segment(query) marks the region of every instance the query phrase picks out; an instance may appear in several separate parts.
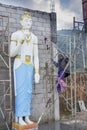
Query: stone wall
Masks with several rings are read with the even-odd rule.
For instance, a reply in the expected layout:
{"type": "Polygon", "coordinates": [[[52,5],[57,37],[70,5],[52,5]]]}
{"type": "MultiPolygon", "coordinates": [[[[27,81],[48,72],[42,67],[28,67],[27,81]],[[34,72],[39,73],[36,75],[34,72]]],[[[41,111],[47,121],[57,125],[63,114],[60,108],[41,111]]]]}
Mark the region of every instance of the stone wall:
{"type": "MultiPolygon", "coordinates": [[[[56,17],[55,13],[49,13],[37,11],[32,10],[20,7],[17,7],[0,4],[0,15],[3,16],[8,16],[9,18],[9,25],[10,35],[11,37],[11,33],[16,31],[16,30],[20,29],[20,17],[25,11],[29,11],[31,14],[32,15],[33,25],[32,29],[33,33],[37,35],[39,44],[39,50],[40,68],[40,83],[38,84],[34,84],[33,89],[33,94],[31,110],[32,115],[31,118],[36,121],[38,121],[39,116],[40,116],[44,109],[47,101],[50,96],[52,97],[52,99],[51,104],[52,104],[50,109],[46,110],[46,111],[42,119],[43,122],[54,119],[53,98],[52,92],[53,88],[53,77],[51,76],[52,74],[54,72],[50,70],[53,68],[49,69],[48,68],[47,66],[50,65],[50,60],[52,57],[52,52],[51,35],[53,32],[56,33],[56,17]],[[49,80],[50,78],[51,77],[51,80],[49,80]]],[[[3,27],[5,30],[6,24],[6,20],[4,20],[4,24],[3,27]]],[[[54,37],[52,42],[56,42],[56,37],[54,37]]],[[[2,31],[2,24],[1,22],[0,30],[2,31]]],[[[14,91],[13,86],[13,81],[12,84],[12,88],[14,91]]],[[[0,88],[2,87],[0,84],[0,88]]],[[[13,99],[14,101],[14,97],[13,95],[13,99]]],[[[1,65],[1,61],[0,63],[1,65]]],[[[1,91],[3,91],[2,89],[1,91]]]]}

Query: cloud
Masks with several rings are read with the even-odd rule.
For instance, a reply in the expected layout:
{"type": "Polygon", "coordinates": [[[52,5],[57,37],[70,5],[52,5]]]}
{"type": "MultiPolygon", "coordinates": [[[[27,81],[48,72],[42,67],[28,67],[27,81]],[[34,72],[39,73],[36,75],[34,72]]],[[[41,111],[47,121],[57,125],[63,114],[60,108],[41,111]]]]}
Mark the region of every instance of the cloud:
{"type": "Polygon", "coordinates": [[[42,2],[42,0],[34,0],[34,2],[38,3],[38,4],[42,2]]]}
{"type": "Polygon", "coordinates": [[[76,13],[76,17],[82,20],[82,13],[83,15],[82,10],[82,0],[73,0],[73,4],[70,4],[69,9],[70,10],[76,13]]]}
{"type": "Polygon", "coordinates": [[[32,9],[37,10],[48,12],[50,12],[50,4],[49,0],[33,0],[32,4],[33,2],[32,9]],[[33,7],[34,7],[34,8],[33,9],[33,7]]]}
{"type": "MultiPolygon", "coordinates": [[[[72,28],[73,24],[73,17],[77,17],[75,18],[80,19],[81,17],[81,0],[65,0],[67,1],[63,0],[62,1],[60,0],[54,0],[55,2],[55,11],[57,14],[57,26],[58,30],[61,29],[65,29],[72,28]]],[[[51,3],[49,2],[52,0],[33,0],[35,4],[35,8],[34,9],[43,11],[48,12],[52,11],[50,9],[50,7],[51,3]]],[[[33,5],[34,7],[34,4],[33,5]]]]}
{"type": "Polygon", "coordinates": [[[55,9],[57,13],[57,26],[58,30],[63,29],[71,29],[73,26],[73,17],[76,17],[78,21],[78,17],[80,19],[82,19],[82,15],[81,4],[81,0],[74,0],[70,3],[69,4],[68,8],[64,8],[64,3],[63,5],[60,3],[61,2],[56,0],[56,9],[55,9]]]}
{"type": "MultiPolygon", "coordinates": [[[[55,11],[57,14],[57,28],[60,29],[65,29],[72,28],[73,22],[73,17],[76,17],[76,20],[82,21],[82,0],[54,0],[55,2],[55,11]]],[[[48,12],[50,12],[50,3],[51,5],[50,1],[52,0],[0,0],[0,3],[9,4],[16,6],[19,6],[27,8],[34,10],[38,10],[48,12]]]]}

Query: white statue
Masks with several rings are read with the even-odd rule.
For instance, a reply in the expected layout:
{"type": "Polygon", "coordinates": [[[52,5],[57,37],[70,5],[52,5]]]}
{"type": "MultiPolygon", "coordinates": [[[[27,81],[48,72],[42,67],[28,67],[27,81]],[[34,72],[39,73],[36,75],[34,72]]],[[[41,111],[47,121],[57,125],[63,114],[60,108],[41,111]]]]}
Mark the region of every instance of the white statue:
{"type": "Polygon", "coordinates": [[[21,125],[26,125],[27,123],[29,124],[34,123],[29,119],[30,113],[31,115],[30,110],[31,104],[32,92],[33,74],[35,74],[35,83],[39,83],[40,78],[39,73],[39,66],[38,49],[38,40],[36,36],[31,32],[32,23],[32,19],[30,13],[26,12],[21,16],[20,22],[22,27],[21,28],[21,29],[13,33],[12,32],[11,40],[10,49],[9,53],[10,57],[15,57],[14,64],[14,74],[15,92],[15,115],[17,120],[15,121],[17,122],[21,125]]]}

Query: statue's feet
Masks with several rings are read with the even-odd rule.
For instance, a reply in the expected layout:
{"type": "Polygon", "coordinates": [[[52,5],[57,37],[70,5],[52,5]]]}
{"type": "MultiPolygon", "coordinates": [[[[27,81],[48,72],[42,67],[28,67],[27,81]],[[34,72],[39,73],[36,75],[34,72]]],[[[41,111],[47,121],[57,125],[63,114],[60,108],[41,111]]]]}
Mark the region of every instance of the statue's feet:
{"type": "Polygon", "coordinates": [[[27,125],[27,123],[21,118],[19,118],[19,124],[22,125],[27,125]]]}
{"type": "Polygon", "coordinates": [[[30,117],[25,117],[25,122],[28,124],[33,124],[35,122],[33,122],[28,118],[30,117]]]}

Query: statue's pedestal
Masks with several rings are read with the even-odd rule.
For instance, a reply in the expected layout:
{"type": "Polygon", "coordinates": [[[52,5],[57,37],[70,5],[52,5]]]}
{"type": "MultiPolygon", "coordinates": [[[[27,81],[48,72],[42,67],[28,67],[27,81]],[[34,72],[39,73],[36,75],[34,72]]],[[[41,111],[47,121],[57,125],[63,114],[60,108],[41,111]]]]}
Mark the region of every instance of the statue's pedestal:
{"type": "Polygon", "coordinates": [[[38,130],[38,125],[36,123],[25,125],[21,125],[15,122],[13,122],[12,125],[12,130],[38,130]]]}

